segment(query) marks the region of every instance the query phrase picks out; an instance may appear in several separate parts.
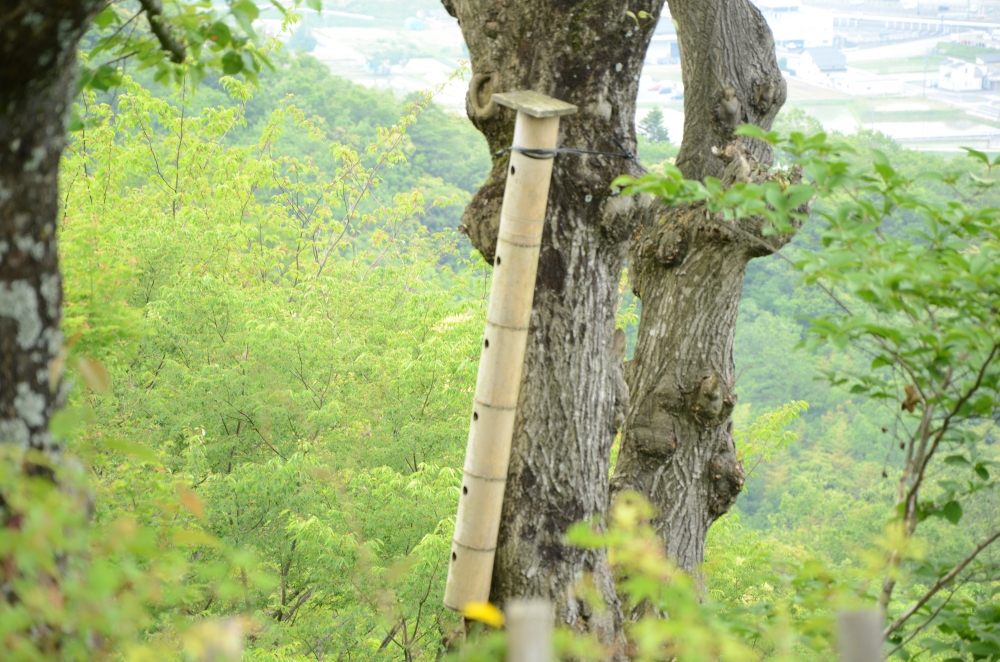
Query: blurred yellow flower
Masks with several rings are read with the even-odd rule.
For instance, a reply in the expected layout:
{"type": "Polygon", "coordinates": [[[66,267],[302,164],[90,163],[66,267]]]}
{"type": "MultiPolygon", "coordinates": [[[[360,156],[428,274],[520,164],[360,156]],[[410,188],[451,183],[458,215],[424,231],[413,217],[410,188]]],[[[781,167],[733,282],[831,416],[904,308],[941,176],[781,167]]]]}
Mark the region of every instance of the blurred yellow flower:
{"type": "Polygon", "coordinates": [[[462,611],[462,615],[467,619],[482,622],[496,628],[502,627],[504,623],[504,618],[502,612],[495,606],[488,602],[470,602],[463,606],[462,611]]]}

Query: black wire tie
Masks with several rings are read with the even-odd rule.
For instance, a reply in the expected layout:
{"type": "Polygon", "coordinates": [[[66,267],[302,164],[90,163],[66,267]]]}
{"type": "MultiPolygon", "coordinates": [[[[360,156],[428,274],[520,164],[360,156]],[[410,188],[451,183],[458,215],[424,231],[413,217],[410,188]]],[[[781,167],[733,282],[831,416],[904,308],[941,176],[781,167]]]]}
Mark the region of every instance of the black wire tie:
{"type": "Polygon", "coordinates": [[[494,153],[495,156],[500,156],[507,152],[517,152],[529,158],[537,160],[543,160],[552,159],[559,154],[594,155],[625,158],[632,160],[636,160],[636,155],[631,153],[626,150],[616,138],[614,141],[619,148],[623,150],[622,152],[610,152],[586,150],[567,148],[544,149],[532,148],[526,148],[515,146],[506,147],[494,153]]]}

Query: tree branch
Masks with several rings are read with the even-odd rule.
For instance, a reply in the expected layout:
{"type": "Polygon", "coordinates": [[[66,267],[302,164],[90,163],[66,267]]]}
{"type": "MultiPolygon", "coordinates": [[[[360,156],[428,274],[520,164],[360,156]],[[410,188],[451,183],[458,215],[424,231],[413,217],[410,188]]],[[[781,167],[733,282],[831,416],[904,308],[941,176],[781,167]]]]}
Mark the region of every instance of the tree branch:
{"type": "Polygon", "coordinates": [[[974,384],[956,402],[944,419],[936,434],[930,449],[923,458],[914,482],[907,494],[907,502],[915,496],[922,483],[926,470],[940,443],[946,433],[953,418],[957,416],[963,406],[981,387],[987,371],[1000,351],[1000,344],[994,344],[989,354],[978,371],[974,384]]]}
{"type": "Polygon", "coordinates": [[[950,571],[938,580],[925,595],[883,631],[883,636],[887,636],[900,627],[934,596],[938,591],[949,583],[982,551],[1000,537],[1000,530],[998,530],[978,546],[964,559],[950,571]]]}
{"type": "Polygon", "coordinates": [[[152,32],[157,38],[161,46],[170,56],[170,60],[177,64],[183,63],[186,57],[186,49],[184,45],[175,39],[165,24],[161,0],[139,0],[139,3],[145,12],[152,32]]]}
{"type": "Polygon", "coordinates": [[[280,620],[291,620],[297,611],[312,595],[314,591],[313,587],[299,595],[296,601],[289,609],[280,620]]]}
{"type": "Polygon", "coordinates": [[[909,636],[886,655],[886,659],[891,658],[894,653],[901,649],[914,639],[921,631],[933,621],[954,596],[956,592],[964,586],[970,578],[966,576],[965,580],[960,583],[951,590],[948,596],[931,614],[924,622],[917,626],[909,636]]]}

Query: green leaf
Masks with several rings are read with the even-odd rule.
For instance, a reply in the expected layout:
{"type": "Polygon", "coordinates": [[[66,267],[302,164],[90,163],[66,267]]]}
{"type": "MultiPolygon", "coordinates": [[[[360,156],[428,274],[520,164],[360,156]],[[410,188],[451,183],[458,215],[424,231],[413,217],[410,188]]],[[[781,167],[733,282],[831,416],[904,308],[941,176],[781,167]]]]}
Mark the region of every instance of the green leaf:
{"type": "Polygon", "coordinates": [[[100,28],[104,28],[117,21],[118,18],[113,6],[109,4],[94,20],[95,25],[100,28]]]}
{"type": "Polygon", "coordinates": [[[945,642],[937,640],[929,640],[925,645],[928,651],[932,653],[939,653],[954,650],[954,642],[945,642]]]}
{"type": "Polygon", "coordinates": [[[322,0],[307,0],[307,6],[312,9],[316,10],[318,12],[322,10],[322,0]]]}
{"type": "Polygon", "coordinates": [[[243,72],[249,74],[258,71],[258,66],[254,59],[252,54],[248,51],[244,50],[239,53],[243,62],[243,72]]]}
{"type": "Polygon", "coordinates": [[[133,456],[141,462],[147,463],[153,465],[159,465],[159,459],[156,453],[151,449],[143,445],[136,443],[131,443],[123,439],[108,439],[105,443],[106,447],[112,450],[133,456]]]}
{"type": "Polygon", "coordinates": [[[624,188],[629,186],[635,183],[636,179],[628,175],[618,175],[612,182],[610,186],[612,189],[617,188],[624,188]]]}
{"type": "Polygon", "coordinates": [[[234,75],[240,73],[243,69],[244,63],[240,53],[233,51],[229,51],[222,57],[222,64],[223,72],[228,75],[234,75]]]}
{"type": "Polygon", "coordinates": [[[259,15],[259,10],[255,3],[250,0],[241,0],[232,5],[231,9],[234,14],[245,16],[248,20],[252,21],[257,19],[259,15]]]}
{"type": "Polygon", "coordinates": [[[121,84],[121,75],[118,70],[108,65],[103,65],[91,73],[87,81],[88,87],[102,91],[106,91],[112,87],[121,84]]]}
{"type": "Polygon", "coordinates": [[[794,209],[808,202],[817,193],[813,186],[807,184],[791,185],[786,189],[785,193],[788,198],[789,207],[794,209]]]}
{"type": "Polygon", "coordinates": [[[68,439],[76,435],[83,427],[86,421],[86,412],[79,408],[62,409],[54,414],[50,422],[50,431],[55,438],[63,440],[68,439]]]}
{"type": "Polygon", "coordinates": [[[214,43],[218,48],[223,48],[230,44],[232,37],[229,27],[224,23],[220,21],[212,25],[206,34],[206,38],[214,43]]]}
{"type": "Polygon", "coordinates": [[[984,153],[980,151],[970,148],[966,147],[961,147],[961,149],[965,150],[970,157],[977,159],[983,162],[984,164],[989,165],[990,163],[989,157],[984,153]]]}
{"type": "Polygon", "coordinates": [[[992,656],[1000,653],[1000,644],[989,641],[982,640],[980,641],[971,643],[965,648],[971,653],[981,657],[992,656]]]}
{"type": "Polygon", "coordinates": [[[773,145],[778,142],[779,135],[776,131],[767,132],[758,126],[750,124],[744,124],[736,128],[735,133],[739,135],[747,136],[761,140],[773,145]]]}
{"type": "Polygon", "coordinates": [[[69,132],[77,132],[82,130],[86,127],[82,119],[75,108],[71,113],[68,128],[69,132]]]}
{"type": "Polygon", "coordinates": [[[880,367],[889,366],[893,365],[892,359],[884,355],[878,355],[872,360],[871,365],[871,369],[876,369],[880,367]]]}
{"type": "Polygon", "coordinates": [[[967,466],[971,464],[968,459],[961,455],[950,455],[943,459],[945,464],[950,465],[963,465],[967,466]]]}
{"type": "Polygon", "coordinates": [[[947,520],[953,524],[958,524],[962,517],[963,513],[961,506],[957,501],[949,501],[942,509],[942,513],[947,520]]]}
{"type": "Polygon", "coordinates": [[[986,467],[983,463],[977,463],[974,468],[975,473],[984,481],[989,480],[989,472],[986,467]]]}
{"type": "Polygon", "coordinates": [[[956,493],[962,490],[962,484],[956,481],[948,479],[942,479],[937,481],[937,484],[943,489],[952,493],[956,493]]]}
{"type": "Polygon", "coordinates": [[[165,83],[170,77],[171,73],[171,69],[166,66],[158,66],[155,74],[154,75],[154,81],[161,83],[165,83]]]}

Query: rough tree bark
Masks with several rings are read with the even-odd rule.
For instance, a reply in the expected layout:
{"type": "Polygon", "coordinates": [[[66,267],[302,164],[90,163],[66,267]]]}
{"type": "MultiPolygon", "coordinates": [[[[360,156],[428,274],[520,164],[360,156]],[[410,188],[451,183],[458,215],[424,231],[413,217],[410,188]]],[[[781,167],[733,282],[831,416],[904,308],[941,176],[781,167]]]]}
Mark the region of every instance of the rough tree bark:
{"type": "MultiPolygon", "coordinates": [[[[789,235],[763,237],[761,219],[750,219],[733,224],[708,213],[701,205],[668,209],[655,205],[644,215],[630,247],[630,281],[642,305],[636,350],[625,371],[630,400],[611,492],[632,489],[646,496],[659,511],[653,522],[671,557],[682,567],[694,573],[703,560],[705,537],[710,525],[731,507],[744,484],[744,471],[735,453],[730,415],[736,401],[733,350],[734,329],[746,266],[750,259],[771,253],[790,239],[789,235]]],[[[763,179],[773,157],[765,143],[735,137],[733,130],[740,124],[754,124],[768,129],[786,97],[786,87],[778,68],[770,29],[758,10],[747,0],[668,0],[671,14],[677,25],[685,93],[685,129],[677,164],[687,179],[720,178],[724,184],[763,179]]]]}
{"type": "MultiPolygon", "coordinates": [[[[612,198],[609,183],[621,173],[640,174],[639,166],[628,158],[572,155],[556,157],[540,259],[491,597],[499,605],[514,597],[546,596],[555,600],[558,620],[577,628],[597,632],[605,644],[620,644],[621,614],[605,553],[570,548],[563,542],[566,530],[573,522],[604,515],[608,502],[609,454],[614,435],[615,410],[623,396],[617,392],[618,368],[613,353],[617,287],[628,237],[631,199],[612,198]],[[608,608],[595,611],[578,591],[578,580],[589,574],[608,608]]],[[[467,113],[495,152],[511,145],[514,113],[491,103],[492,92],[534,90],[579,106],[579,112],[561,122],[560,146],[614,152],[635,149],[634,114],[639,74],[663,0],[582,0],[577,2],[528,0],[444,0],[445,8],[459,20],[471,57],[473,74],[467,100],[467,113]]],[[[463,218],[464,230],[487,261],[493,261],[508,158],[495,155],[491,175],[469,204],[463,218]]]]}
{"type": "Polygon", "coordinates": [[[60,323],[62,292],[56,241],[59,163],[66,139],[68,110],[76,92],[78,42],[102,4],[101,0],[1,0],[0,5],[0,443],[39,450],[56,457],[57,448],[48,430],[49,419],[63,400],[57,359],[62,343],[60,323]]]}

